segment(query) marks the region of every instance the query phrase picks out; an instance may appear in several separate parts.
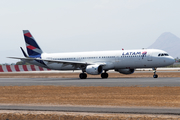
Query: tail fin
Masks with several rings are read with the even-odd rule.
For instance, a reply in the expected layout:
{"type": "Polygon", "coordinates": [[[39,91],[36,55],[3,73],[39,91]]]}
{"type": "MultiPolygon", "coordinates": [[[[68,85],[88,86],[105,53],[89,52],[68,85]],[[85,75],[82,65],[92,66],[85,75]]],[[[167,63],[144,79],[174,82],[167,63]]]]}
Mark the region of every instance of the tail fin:
{"type": "Polygon", "coordinates": [[[27,51],[29,56],[32,57],[40,57],[43,52],[33,37],[29,31],[30,30],[23,30],[24,37],[26,44],[27,51]]]}

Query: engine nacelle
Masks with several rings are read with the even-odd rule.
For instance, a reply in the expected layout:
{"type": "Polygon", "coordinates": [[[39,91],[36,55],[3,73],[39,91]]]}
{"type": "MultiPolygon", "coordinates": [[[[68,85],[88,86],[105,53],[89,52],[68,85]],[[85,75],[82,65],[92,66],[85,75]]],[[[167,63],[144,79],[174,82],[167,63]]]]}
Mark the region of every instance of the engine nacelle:
{"type": "Polygon", "coordinates": [[[116,69],[118,70],[114,70],[116,71],[123,74],[130,74],[134,73],[134,69],[116,69]]]}
{"type": "Polygon", "coordinates": [[[103,70],[102,66],[98,65],[89,65],[86,67],[86,71],[88,74],[95,75],[101,74],[103,71],[103,70]]]}

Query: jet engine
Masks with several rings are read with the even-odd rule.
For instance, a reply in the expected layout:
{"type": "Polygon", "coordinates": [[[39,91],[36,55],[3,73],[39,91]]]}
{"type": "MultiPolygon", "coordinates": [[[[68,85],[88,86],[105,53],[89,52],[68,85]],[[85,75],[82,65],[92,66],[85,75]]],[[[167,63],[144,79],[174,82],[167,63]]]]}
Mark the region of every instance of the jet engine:
{"type": "Polygon", "coordinates": [[[130,74],[134,73],[134,69],[118,69],[114,70],[116,71],[123,74],[130,74]]]}
{"type": "Polygon", "coordinates": [[[88,74],[95,75],[101,74],[103,71],[103,70],[102,66],[98,65],[89,65],[86,67],[86,71],[88,74]]]}

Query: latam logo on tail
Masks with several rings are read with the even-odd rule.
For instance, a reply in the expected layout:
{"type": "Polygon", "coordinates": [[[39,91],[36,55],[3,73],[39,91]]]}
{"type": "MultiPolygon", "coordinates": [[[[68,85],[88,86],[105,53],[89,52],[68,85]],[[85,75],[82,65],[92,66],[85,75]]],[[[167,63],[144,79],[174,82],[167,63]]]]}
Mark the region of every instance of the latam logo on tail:
{"type": "Polygon", "coordinates": [[[122,53],[123,57],[125,55],[146,55],[147,53],[147,51],[143,51],[145,52],[140,53],[142,52],[124,52],[122,53]]]}
{"type": "Polygon", "coordinates": [[[28,32],[28,33],[23,34],[28,37],[32,38],[32,35],[28,32]]]}

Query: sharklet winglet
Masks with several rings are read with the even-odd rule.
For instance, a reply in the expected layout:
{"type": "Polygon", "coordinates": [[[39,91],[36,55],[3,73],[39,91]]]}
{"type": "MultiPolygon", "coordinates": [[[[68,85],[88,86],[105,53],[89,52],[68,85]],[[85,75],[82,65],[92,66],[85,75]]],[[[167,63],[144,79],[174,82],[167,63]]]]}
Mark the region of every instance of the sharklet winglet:
{"type": "Polygon", "coordinates": [[[29,57],[23,49],[22,47],[19,48],[22,50],[23,54],[25,57],[29,57]]]}

